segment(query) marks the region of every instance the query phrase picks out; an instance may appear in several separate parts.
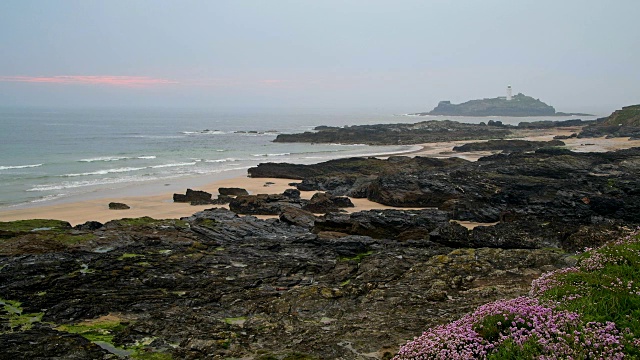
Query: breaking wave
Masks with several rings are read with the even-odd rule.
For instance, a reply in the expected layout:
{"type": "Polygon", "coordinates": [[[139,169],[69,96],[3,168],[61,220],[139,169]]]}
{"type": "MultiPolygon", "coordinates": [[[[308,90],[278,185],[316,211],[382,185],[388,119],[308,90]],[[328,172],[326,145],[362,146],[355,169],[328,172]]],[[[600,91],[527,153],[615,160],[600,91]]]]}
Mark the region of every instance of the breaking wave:
{"type": "Polygon", "coordinates": [[[42,166],[44,164],[34,164],[30,165],[25,165],[7,166],[0,166],[0,170],[20,169],[27,168],[33,168],[42,166]]]}
{"type": "Polygon", "coordinates": [[[147,167],[127,167],[125,168],[120,168],[100,170],[91,172],[77,173],[68,174],[60,175],[62,177],[73,177],[84,176],[101,175],[105,175],[111,173],[118,173],[136,171],[145,169],[147,167]]]}

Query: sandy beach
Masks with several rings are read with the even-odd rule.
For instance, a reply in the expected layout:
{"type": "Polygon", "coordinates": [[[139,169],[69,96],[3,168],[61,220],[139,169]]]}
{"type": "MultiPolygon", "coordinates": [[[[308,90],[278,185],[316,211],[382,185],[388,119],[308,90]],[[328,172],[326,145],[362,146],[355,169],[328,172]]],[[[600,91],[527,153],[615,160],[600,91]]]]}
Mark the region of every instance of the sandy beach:
{"type": "MultiPolygon", "coordinates": [[[[90,220],[104,222],[116,219],[149,216],[155,218],[177,218],[189,216],[196,212],[213,207],[209,205],[195,206],[183,203],[173,203],[172,198],[173,192],[164,191],[136,196],[130,195],[119,197],[98,197],[91,199],[53,204],[37,205],[21,208],[0,210],[0,221],[6,221],[30,219],[55,219],[67,221],[73,225],[80,224],[90,220]],[[129,210],[110,210],[107,205],[111,202],[120,202],[131,206],[129,210]]],[[[208,191],[217,197],[219,187],[237,187],[244,188],[251,194],[276,194],[293,187],[288,184],[297,180],[286,179],[250,178],[244,175],[230,178],[212,178],[209,183],[203,185],[197,184],[192,185],[192,189],[208,191]]],[[[583,152],[600,151],[609,151],[640,146],[640,140],[630,141],[626,138],[596,138],[582,139],[572,138],[564,141],[570,150],[583,152]]],[[[401,155],[408,156],[450,157],[457,156],[473,161],[483,156],[490,155],[491,152],[454,153],[451,148],[471,141],[453,141],[449,142],[421,144],[421,150],[401,155]]],[[[529,140],[550,140],[556,135],[569,135],[580,129],[574,128],[563,128],[552,131],[546,130],[525,131],[518,134],[518,138],[529,140]]],[[[355,208],[347,209],[351,212],[364,210],[392,208],[364,199],[352,199],[355,208]]],[[[315,192],[303,192],[301,196],[308,199],[315,192]]],[[[180,192],[184,193],[186,187],[180,192]]]]}

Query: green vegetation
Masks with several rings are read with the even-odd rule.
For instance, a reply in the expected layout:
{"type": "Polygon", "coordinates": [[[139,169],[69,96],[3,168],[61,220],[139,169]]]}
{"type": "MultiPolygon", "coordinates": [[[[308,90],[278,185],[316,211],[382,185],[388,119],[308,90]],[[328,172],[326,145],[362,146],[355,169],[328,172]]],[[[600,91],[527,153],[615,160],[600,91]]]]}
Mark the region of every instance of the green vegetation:
{"type": "Polygon", "coordinates": [[[56,220],[42,219],[34,219],[32,220],[22,220],[6,222],[0,222],[0,231],[15,232],[47,231],[65,231],[71,229],[71,226],[68,222],[56,220]]]}
{"type": "Polygon", "coordinates": [[[92,240],[97,237],[93,234],[81,233],[73,234],[69,232],[72,228],[68,222],[56,220],[37,219],[33,220],[23,220],[7,222],[0,222],[0,238],[10,239],[26,234],[36,241],[54,241],[66,245],[73,245],[92,240]]]}
{"type": "Polygon", "coordinates": [[[487,357],[488,360],[508,360],[531,359],[535,359],[535,354],[539,354],[542,352],[542,348],[539,343],[532,338],[520,345],[516,344],[513,340],[509,339],[503,342],[498,349],[487,357]]]}
{"type": "Polygon", "coordinates": [[[212,219],[204,218],[199,218],[195,220],[195,225],[212,229],[216,228],[218,226],[218,222],[212,219]]]}
{"type": "Polygon", "coordinates": [[[156,219],[146,216],[145,217],[135,218],[125,218],[118,220],[113,221],[118,224],[123,226],[140,227],[144,226],[149,227],[160,227],[158,226],[174,227],[180,229],[185,229],[189,227],[189,224],[185,221],[173,219],[156,219]]]}
{"type": "Polygon", "coordinates": [[[120,260],[128,259],[132,258],[143,257],[145,256],[141,254],[129,253],[124,253],[117,259],[120,260]]]}
{"type": "Polygon", "coordinates": [[[453,104],[448,101],[441,101],[436,108],[426,114],[435,115],[472,116],[535,116],[556,115],[555,109],[538,99],[519,93],[507,101],[505,97],[489,98],[476,100],[472,100],[459,104],[453,104]]]}
{"type": "Polygon", "coordinates": [[[106,320],[104,321],[99,321],[83,323],[72,325],[62,325],[56,328],[56,330],[80,335],[93,342],[100,341],[112,344],[115,333],[123,330],[127,327],[118,320],[106,320]]]}
{"type": "Polygon", "coordinates": [[[640,126],[640,105],[633,105],[624,107],[620,110],[616,111],[609,116],[602,125],[619,126],[640,126]]]}
{"type": "Polygon", "coordinates": [[[248,318],[244,317],[237,317],[233,318],[225,318],[223,321],[228,324],[234,325],[238,325],[242,326],[246,320],[248,318]]]}
{"type": "Polygon", "coordinates": [[[617,328],[624,332],[628,341],[625,349],[627,354],[640,357],[639,342],[637,338],[640,334],[640,280],[640,234],[626,239],[619,240],[595,250],[591,250],[579,256],[578,266],[567,271],[559,272],[548,279],[554,285],[548,288],[543,287],[541,294],[541,299],[559,302],[558,308],[567,310],[581,314],[585,322],[614,322],[617,328]]]}
{"type": "Polygon", "coordinates": [[[357,254],[356,256],[352,257],[340,257],[339,260],[342,261],[354,261],[358,263],[360,263],[364,258],[373,254],[375,252],[371,251],[367,251],[367,252],[357,254]]]}
{"type": "MultiPolygon", "coordinates": [[[[61,234],[57,234],[47,237],[53,240],[59,242],[66,245],[72,245],[96,239],[96,236],[93,234],[73,234],[63,233],[61,234]]],[[[46,236],[46,234],[42,234],[42,236],[46,236]]]]}
{"type": "Polygon", "coordinates": [[[23,313],[22,305],[19,301],[7,300],[0,298],[0,306],[2,306],[2,310],[0,313],[0,320],[8,322],[10,330],[10,332],[17,331],[24,331],[30,329],[34,323],[41,321],[44,313],[23,313]]]}
{"type": "MultiPolygon", "coordinates": [[[[118,347],[113,344],[114,335],[123,330],[128,326],[117,319],[108,318],[110,319],[100,319],[69,325],[61,325],[55,328],[56,330],[80,335],[92,342],[107,344],[114,349],[123,353],[127,353],[129,357],[133,359],[150,360],[168,360],[172,359],[172,354],[149,351],[148,346],[154,339],[148,339],[138,342],[132,346],[126,347],[118,347]]],[[[0,299],[0,323],[9,323],[9,332],[24,331],[31,329],[34,323],[41,322],[44,313],[24,313],[19,301],[0,299]]]]}
{"type": "Polygon", "coordinates": [[[138,350],[134,352],[131,356],[133,359],[144,360],[169,360],[173,359],[172,355],[170,353],[156,352],[150,352],[138,350]]]}
{"type": "Polygon", "coordinates": [[[446,358],[511,359],[607,359],[640,359],[640,284],[636,283],[640,276],[640,231],[626,237],[613,241],[597,249],[588,249],[579,256],[576,266],[562,269],[545,274],[533,281],[529,297],[520,297],[509,300],[500,300],[483,305],[454,322],[434,327],[399,349],[397,360],[446,358]]]}
{"type": "Polygon", "coordinates": [[[313,360],[317,359],[309,355],[300,353],[289,353],[291,354],[281,355],[267,354],[260,356],[255,359],[259,360],[313,360]]]}
{"type": "Polygon", "coordinates": [[[80,335],[95,343],[105,343],[122,353],[127,353],[129,357],[133,359],[150,360],[168,360],[172,359],[171,354],[151,351],[147,346],[154,340],[150,338],[136,343],[135,345],[126,347],[118,347],[113,344],[113,339],[116,334],[126,329],[127,325],[118,320],[106,319],[102,320],[99,319],[72,325],[62,325],[57,327],[56,330],[80,335]]]}

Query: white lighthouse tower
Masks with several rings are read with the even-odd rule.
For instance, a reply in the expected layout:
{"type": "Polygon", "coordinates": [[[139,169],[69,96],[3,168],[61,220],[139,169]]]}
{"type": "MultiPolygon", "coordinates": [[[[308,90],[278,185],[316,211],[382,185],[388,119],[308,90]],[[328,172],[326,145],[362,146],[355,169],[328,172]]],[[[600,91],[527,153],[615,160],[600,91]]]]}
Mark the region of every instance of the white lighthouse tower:
{"type": "Polygon", "coordinates": [[[511,85],[508,85],[507,88],[506,96],[506,100],[512,100],[512,89],[511,85]]]}

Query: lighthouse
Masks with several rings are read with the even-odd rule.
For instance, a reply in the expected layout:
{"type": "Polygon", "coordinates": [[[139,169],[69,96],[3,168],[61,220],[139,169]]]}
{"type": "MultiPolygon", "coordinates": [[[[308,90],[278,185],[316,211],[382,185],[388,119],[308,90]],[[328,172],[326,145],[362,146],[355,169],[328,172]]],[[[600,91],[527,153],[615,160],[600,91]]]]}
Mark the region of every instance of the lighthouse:
{"type": "Polygon", "coordinates": [[[511,85],[508,85],[507,87],[506,96],[506,100],[508,100],[508,101],[512,99],[512,89],[511,85]]]}

